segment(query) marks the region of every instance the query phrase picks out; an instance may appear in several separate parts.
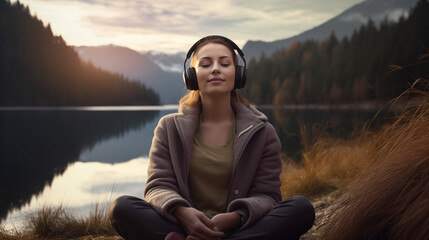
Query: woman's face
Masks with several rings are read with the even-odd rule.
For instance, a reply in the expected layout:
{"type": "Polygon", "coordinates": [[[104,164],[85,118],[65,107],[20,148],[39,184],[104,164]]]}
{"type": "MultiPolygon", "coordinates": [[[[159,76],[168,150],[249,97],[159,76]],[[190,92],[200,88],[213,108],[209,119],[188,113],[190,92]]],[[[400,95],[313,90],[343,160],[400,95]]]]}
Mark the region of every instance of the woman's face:
{"type": "Polygon", "coordinates": [[[230,93],[234,89],[235,77],[235,69],[233,57],[231,51],[224,45],[216,43],[208,43],[200,48],[196,53],[197,57],[196,66],[195,66],[199,89],[202,94],[213,94],[230,93]]]}

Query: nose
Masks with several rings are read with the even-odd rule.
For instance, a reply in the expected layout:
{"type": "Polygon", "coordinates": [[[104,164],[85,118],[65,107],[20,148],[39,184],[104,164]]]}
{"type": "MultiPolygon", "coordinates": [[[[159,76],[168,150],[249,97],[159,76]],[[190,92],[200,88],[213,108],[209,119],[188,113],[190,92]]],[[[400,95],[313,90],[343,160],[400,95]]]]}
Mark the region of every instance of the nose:
{"type": "Polygon", "coordinates": [[[218,62],[214,62],[213,64],[212,73],[219,73],[220,71],[220,67],[218,62]]]}

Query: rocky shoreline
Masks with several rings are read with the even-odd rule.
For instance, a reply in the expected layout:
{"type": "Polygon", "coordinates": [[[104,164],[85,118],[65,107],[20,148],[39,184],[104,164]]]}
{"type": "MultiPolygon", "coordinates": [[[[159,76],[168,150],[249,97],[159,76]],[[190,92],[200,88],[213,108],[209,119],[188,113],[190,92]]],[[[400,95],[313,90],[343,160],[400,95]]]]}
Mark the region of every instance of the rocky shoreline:
{"type": "Polygon", "coordinates": [[[337,191],[328,195],[318,198],[313,201],[312,202],[315,209],[315,216],[316,214],[315,222],[312,228],[305,234],[300,237],[300,240],[319,240],[320,238],[320,228],[327,222],[329,218],[334,212],[335,206],[336,208],[335,201],[339,196],[340,195],[338,191],[337,191]]]}

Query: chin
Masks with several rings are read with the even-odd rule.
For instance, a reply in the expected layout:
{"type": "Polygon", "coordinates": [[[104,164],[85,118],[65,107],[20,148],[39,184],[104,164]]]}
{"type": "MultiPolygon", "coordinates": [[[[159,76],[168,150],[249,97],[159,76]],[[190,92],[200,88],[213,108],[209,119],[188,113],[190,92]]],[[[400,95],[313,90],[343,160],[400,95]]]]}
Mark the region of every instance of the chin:
{"type": "Polygon", "coordinates": [[[221,96],[230,94],[232,90],[226,89],[209,89],[211,90],[202,91],[203,94],[209,95],[213,95],[213,96],[217,95],[221,96]]]}

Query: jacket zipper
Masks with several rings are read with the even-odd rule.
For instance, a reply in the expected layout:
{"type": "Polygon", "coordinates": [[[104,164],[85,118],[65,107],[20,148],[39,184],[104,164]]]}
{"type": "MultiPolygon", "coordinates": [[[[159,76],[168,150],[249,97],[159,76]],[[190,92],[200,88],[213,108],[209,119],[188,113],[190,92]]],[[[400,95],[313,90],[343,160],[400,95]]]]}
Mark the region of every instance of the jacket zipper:
{"type": "MultiPolygon", "coordinates": [[[[245,143],[241,149],[237,159],[237,163],[234,165],[233,172],[233,176],[235,172],[235,165],[237,165],[245,148],[250,140],[256,132],[260,130],[264,125],[265,124],[262,124],[260,125],[256,128],[255,128],[251,134],[247,139],[245,143]]],[[[245,132],[243,131],[247,131],[246,132],[252,128],[250,127],[254,127],[253,126],[252,124],[251,126],[247,128],[240,133],[238,137],[240,137],[240,134],[245,132]]]]}
{"type": "MultiPolygon", "coordinates": [[[[236,170],[236,165],[238,165],[238,161],[239,161],[243,152],[251,138],[253,137],[255,133],[259,131],[263,126],[264,128],[264,124],[262,124],[260,125],[252,131],[251,135],[248,137],[245,143],[241,149],[237,159],[237,162],[234,164],[233,171],[231,178],[231,180],[228,195],[227,200],[229,200],[231,193],[233,180],[236,170]]],[[[249,127],[240,132],[238,138],[244,133],[251,129],[253,126],[254,125],[250,125],[249,127]]],[[[229,202],[227,202],[225,212],[226,212],[229,202]]]]}
{"type": "Polygon", "coordinates": [[[250,125],[250,126],[243,130],[239,133],[237,138],[240,138],[240,136],[249,130],[254,127],[254,125],[250,125]]]}

